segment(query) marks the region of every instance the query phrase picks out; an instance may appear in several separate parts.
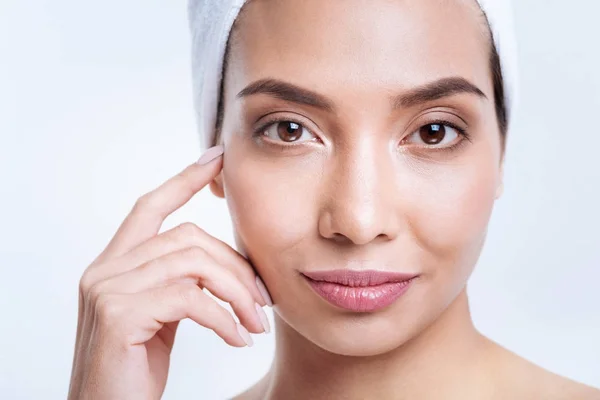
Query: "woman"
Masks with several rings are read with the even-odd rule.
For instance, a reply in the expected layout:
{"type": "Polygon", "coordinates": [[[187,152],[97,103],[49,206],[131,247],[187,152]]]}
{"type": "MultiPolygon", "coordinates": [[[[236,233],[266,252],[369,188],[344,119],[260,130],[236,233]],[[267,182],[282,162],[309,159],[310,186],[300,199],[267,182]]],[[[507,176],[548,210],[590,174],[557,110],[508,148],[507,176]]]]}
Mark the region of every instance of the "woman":
{"type": "Polygon", "coordinates": [[[473,327],[465,287],[482,248],[494,202],[502,193],[502,164],[509,119],[502,68],[485,14],[475,0],[352,1],[332,0],[254,0],[245,4],[230,34],[218,106],[214,103],[215,126],[208,117],[200,122],[216,129],[202,137],[213,145],[199,160],[152,192],[142,195],[111,241],[81,277],[79,323],[69,398],[118,399],[158,399],[164,391],[178,321],[186,317],[212,330],[231,346],[252,345],[251,334],[271,331],[262,306],[274,306],[276,353],[270,372],[236,399],[600,399],[600,392],[541,369],[489,340],[473,327]],[[237,251],[190,223],[159,234],[162,220],[208,184],[214,194],[227,200],[235,230],[237,251]],[[240,322],[202,291],[202,287],[231,305],[240,322]]]}

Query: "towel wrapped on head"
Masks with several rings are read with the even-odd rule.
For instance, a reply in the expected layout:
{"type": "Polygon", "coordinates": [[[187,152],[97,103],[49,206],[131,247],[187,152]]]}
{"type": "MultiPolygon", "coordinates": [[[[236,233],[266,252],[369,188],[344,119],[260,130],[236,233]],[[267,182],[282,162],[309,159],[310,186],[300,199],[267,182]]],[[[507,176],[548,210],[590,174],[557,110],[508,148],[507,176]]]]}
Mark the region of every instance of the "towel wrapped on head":
{"type": "MultiPolygon", "coordinates": [[[[192,52],[192,76],[195,112],[198,130],[203,150],[210,147],[214,141],[215,127],[217,116],[224,58],[226,46],[231,29],[239,12],[247,0],[188,0],[188,17],[191,34],[192,52]]],[[[507,114],[507,131],[515,115],[518,83],[516,38],[514,30],[512,5],[510,0],[478,0],[479,5],[485,13],[489,22],[493,38],[500,60],[504,84],[504,95],[507,114]]]]}

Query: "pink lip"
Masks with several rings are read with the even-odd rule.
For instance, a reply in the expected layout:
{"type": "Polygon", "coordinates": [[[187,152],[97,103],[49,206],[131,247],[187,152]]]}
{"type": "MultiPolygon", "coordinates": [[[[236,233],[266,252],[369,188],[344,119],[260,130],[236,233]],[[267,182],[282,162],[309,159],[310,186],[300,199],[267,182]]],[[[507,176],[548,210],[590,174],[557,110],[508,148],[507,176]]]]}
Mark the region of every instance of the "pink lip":
{"type": "Polygon", "coordinates": [[[333,305],[356,312],[371,312],[384,308],[391,304],[407,291],[411,282],[419,275],[388,272],[373,270],[359,271],[342,269],[341,270],[306,272],[302,273],[315,292],[333,305]]]}

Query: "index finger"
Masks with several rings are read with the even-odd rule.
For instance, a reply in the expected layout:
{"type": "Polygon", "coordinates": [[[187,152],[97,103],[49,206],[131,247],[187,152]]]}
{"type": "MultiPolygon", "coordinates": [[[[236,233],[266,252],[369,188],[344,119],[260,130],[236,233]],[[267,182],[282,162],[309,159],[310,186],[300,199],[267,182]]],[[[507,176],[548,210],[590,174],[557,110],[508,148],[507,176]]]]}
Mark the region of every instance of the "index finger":
{"type": "Polygon", "coordinates": [[[154,236],[158,233],[166,217],[185,204],[199,191],[212,181],[222,169],[223,161],[223,146],[216,146],[207,150],[197,162],[188,166],[182,171],[165,182],[155,189],[145,194],[138,199],[131,211],[124,220],[111,240],[99,258],[110,258],[122,255],[134,247],[154,236]]]}

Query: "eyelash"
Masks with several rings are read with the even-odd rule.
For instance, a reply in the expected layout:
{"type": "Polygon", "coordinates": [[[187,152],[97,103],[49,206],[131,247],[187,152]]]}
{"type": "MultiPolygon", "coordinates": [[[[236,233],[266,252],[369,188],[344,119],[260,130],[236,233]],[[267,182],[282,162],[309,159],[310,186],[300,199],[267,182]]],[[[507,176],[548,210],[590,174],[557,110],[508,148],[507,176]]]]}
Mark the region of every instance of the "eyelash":
{"type": "Polygon", "coordinates": [[[463,142],[467,141],[472,142],[471,137],[467,130],[449,121],[442,119],[436,118],[422,125],[420,125],[418,129],[425,126],[432,125],[441,125],[452,128],[457,131],[458,135],[463,137],[463,139],[450,146],[437,147],[433,146],[421,146],[425,149],[429,151],[443,151],[452,152],[457,150],[466,143],[463,142]]]}
{"type": "MultiPolygon", "coordinates": [[[[464,139],[450,146],[439,147],[429,146],[422,146],[428,150],[441,151],[446,151],[450,152],[458,149],[462,145],[465,140],[471,142],[471,137],[467,130],[458,126],[452,122],[442,119],[434,119],[422,125],[417,129],[430,125],[442,125],[456,130],[458,134],[464,138],[464,139]]],[[[293,118],[287,118],[275,117],[265,122],[259,127],[254,130],[252,137],[258,137],[263,135],[265,130],[272,125],[281,122],[293,122],[308,130],[311,134],[315,134],[303,125],[303,123],[293,118]]],[[[269,143],[280,148],[288,148],[301,145],[302,141],[300,144],[289,144],[283,145],[281,144],[269,143]]]]}
{"type": "MultiPolygon", "coordinates": [[[[304,124],[296,119],[290,118],[275,117],[275,118],[270,119],[265,122],[259,127],[255,129],[252,136],[257,137],[262,136],[265,130],[272,125],[281,122],[291,122],[295,123],[308,130],[312,134],[318,138],[313,132],[306,128],[304,124]]],[[[275,146],[282,148],[288,148],[298,146],[302,144],[291,144],[283,145],[281,144],[269,143],[275,146]]]]}

